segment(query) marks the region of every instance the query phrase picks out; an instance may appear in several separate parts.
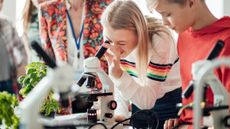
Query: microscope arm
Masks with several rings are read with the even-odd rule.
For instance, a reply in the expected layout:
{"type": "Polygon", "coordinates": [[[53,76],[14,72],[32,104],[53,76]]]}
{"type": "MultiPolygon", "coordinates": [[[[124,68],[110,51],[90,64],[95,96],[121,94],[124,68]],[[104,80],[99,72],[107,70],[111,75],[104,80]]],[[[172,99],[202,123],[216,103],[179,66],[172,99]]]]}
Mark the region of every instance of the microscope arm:
{"type": "MultiPolygon", "coordinates": [[[[196,129],[200,129],[201,125],[201,119],[202,113],[201,106],[200,106],[203,96],[203,91],[206,84],[209,84],[213,92],[214,96],[214,106],[228,105],[229,100],[229,94],[224,87],[220,81],[215,75],[213,71],[214,69],[219,67],[223,65],[230,67],[230,58],[222,58],[222,59],[211,61],[207,61],[203,62],[203,65],[200,65],[198,72],[196,75],[197,76],[195,80],[194,79],[195,83],[194,104],[193,110],[194,108],[194,128],[196,129]]],[[[223,110],[219,111],[216,111],[212,112],[213,121],[214,127],[216,129],[225,129],[224,124],[221,124],[221,120],[228,114],[228,110],[223,110]]]]}

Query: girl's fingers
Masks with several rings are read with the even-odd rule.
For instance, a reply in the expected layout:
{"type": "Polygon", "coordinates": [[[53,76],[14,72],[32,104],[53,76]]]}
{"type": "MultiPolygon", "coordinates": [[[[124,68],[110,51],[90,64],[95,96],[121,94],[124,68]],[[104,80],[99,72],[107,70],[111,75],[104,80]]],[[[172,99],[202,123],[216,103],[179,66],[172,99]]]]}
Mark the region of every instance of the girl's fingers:
{"type": "Polygon", "coordinates": [[[105,43],[103,43],[102,46],[106,48],[110,48],[111,46],[111,44],[105,43]]]}
{"type": "Polygon", "coordinates": [[[111,51],[116,59],[118,59],[119,58],[120,60],[120,55],[121,51],[120,47],[116,46],[118,45],[114,45],[110,47],[109,51],[111,51]]]}
{"type": "Polygon", "coordinates": [[[113,58],[113,57],[110,53],[106,52],[104,55],[109,65],[111,65],[113,58]]]}
{"type": "Polygon", "coordinates": [[[120,56],[121,50],[118,46],[114,45],[110,45],[108,50],[107,51],[105,55],[106,60],[107,60],[110,67],[110,70],[113,71],[113,72],[121,69],[120,66],[120,56]]]}

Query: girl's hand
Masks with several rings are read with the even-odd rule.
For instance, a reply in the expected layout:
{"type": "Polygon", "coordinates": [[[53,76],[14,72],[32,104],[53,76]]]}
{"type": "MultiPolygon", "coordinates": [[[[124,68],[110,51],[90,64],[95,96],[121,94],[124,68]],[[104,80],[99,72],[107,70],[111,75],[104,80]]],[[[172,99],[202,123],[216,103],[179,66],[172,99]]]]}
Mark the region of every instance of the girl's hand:
{"type": "Polygon", "coordinates": [[[113,45],[108,44],[104,45],[104,46],[108,48],[107,52],[105,54],[106,60],[108,61],[109,69],[109,74],[115,78],[118,78],[116,79],[120,78],[123,72],[120,66],[120,56],[121,50],[117,45],[113,45]]]}

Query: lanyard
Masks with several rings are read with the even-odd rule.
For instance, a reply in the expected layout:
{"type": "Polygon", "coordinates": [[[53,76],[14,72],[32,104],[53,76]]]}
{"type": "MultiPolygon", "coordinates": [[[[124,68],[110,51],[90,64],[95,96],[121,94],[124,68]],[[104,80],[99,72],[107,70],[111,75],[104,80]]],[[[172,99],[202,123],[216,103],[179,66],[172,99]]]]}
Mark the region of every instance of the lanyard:
{"type": "Polygon", "coordinates": [[[84,23],[82,23],[80,34],[78,38],[77,38],[74,30],[72,21],[70,17],[70,15],[68,11],[69,10],[66,10],[67,16],[70,23],[70,25],[72,33],[75,43],[76,47],[78,51],[77,57],[80,58],[80,51],[79,53],[80,49],[80,45],[81,39],[83,35],[84,25],[84,23]]]}

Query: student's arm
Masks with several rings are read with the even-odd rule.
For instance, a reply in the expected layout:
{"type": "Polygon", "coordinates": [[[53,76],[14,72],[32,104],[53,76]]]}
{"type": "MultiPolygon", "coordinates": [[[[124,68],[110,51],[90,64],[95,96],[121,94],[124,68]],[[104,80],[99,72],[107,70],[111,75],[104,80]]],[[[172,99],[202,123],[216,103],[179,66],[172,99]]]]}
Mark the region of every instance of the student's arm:
{"type": "Polygon", "coordinates": [[[152,85],[148,85],[142,86],[135,81],[127,72],[123,72],[122,77],[118,79],[112,78],[113,82],[115,82],[115,87],[118,89],[122,96],[124,98],[127,100],[131,100],[135,105],[142,109],[149,109],[153,107],[157,99],[163,96],[164,95],[164,91],[159,87],[159,85],[154,86],[152,85]]]}

